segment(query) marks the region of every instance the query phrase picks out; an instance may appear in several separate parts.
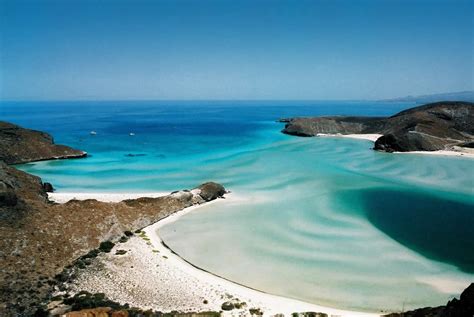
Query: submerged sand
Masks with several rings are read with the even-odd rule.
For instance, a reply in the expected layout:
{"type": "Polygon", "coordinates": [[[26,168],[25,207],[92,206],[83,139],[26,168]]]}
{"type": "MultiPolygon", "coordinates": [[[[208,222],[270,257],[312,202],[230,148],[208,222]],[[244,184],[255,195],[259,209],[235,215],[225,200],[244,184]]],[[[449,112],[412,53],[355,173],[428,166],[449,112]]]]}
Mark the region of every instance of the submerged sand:
{"type": "MultiPolygon", "coordinates": [[[[474,149],[454,146],[449,150],[427,151],[421,151],[399,152],[393,152],[396,154],[423,154],[429,155],[452,156],[458,156],[463,157],[474,158],[474,149]]],[[[320,133],[315,136],[320,137],[339,137],[357,139],[368,140],[374,142],[383,135],[379,134],[324,134],[320,133]]]]}
{"type": "MultiPolygon", "coordinates": [[[[195,311],[220,311],[223,303],[227,301],[245,302],[244,307],[224,313],[228,315],[250,315],[249,309],[259,309],[266,315],[284,314],[289,315],[294,312],[303,312],[308,311],[325,313],[331,316],[378,316],[371,314],[341,310],[325,307],[266,293],[246,287],[224,279],[200,269],[185,261],[165,246],[159,236],[159,229],[163,226],[176,220],[183,215],[201,206],[193,206],[180,211],[154,224],[143,229],[143,233],[133,237],[126,242],[117,244],[111,253],[100,255],[95,263],[81,273],[70,287],[71,292],[85,290],[94,293],[98,292],[105,293],[110,299],[133,306],[165,312],[174,310],[186,312],[195,311]],[[114,255],[118,249],[128,251],[123,255],[114,255]]],[[[94,195],[69,193],[65,194],[58,193],[50,195],[50,199],[58,202],[62,202],[69,198],[80,199],[94,199],[108,201],[115,201],[142,196],[150,196],[150,193],[118,194],[104,194],[94,193],[94,195]]],[[[232,193],[226,200],[236,199],[232,193]]],[[[217,200],[209,203],[218,204],[221,200],[217,200]]]]}

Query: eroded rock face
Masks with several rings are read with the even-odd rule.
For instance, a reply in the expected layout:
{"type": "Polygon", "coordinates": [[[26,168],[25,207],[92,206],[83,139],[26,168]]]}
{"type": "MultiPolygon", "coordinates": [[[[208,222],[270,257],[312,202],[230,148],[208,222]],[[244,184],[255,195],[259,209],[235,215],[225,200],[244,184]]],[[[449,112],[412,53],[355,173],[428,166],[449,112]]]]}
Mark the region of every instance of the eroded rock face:
{"type": "Polygon", "coordinates": [[[378,133],[378,131],[382,129],[385,123],[385,118],[371,117],[336,117],[295,118],[293,119],[284,119],[279,121],[288,122],[282,132],[282,133],[299,136],[315,136],[318,134],[355,134],[378,133]]]}
{"type": "MultiPolygon", "coordinates": [[[[56,281],[55,276],[61,273],[64,267],[91,250],[99,248],[101,242],[108,240],[117,241],[127,232],[135,231],[153,223],[177,211],[195,204],[191,191],[184,191],[157,198],[142,198],[114,203],[106,203],[91,199],[83,201],[72,200],[64,204],[55,204],[48,201],[46,192],[41,179],[26,173],[0,162],[0,196],[4,196],[0,208],[0,316],[15,316],[23,312],[26,317],[32,315],[37,304],[49,294],[56,281]]],[[[209,183],[203,188],[209,200],[215,199],[225,192],[222,186],[214,183],[209,183]]]]}
{"type": "Polygon", "coordinates": [[[19,126],[9,123],[0,121],[0,159],[9,164],[16,164],[53,159],[78,158],[87,156],[86,152],[74,149],[67,146],[54,144],[53,138],[49,134],[42,132],[23,128],[19,126]]]}
{"type": "Polygon", "coordinates": [[[0,180],[0,207],[11,207],[16,205],[18,200],[13,188],[4,182],[0,180]]]}
{"type": "Polygon", "coordinates": [[[325,134],[380,134],[384,135],[375,142],[374,149],[389,152],[426,151],[432,151],[450,149],[454,146],[463,146],[474,142],[474,104],[467,102],[438,102],[405,110],[393,116],[385,118],[361,117],[330,117],[286,119],[282,122],[288,122],[282,132],[288,134],[303,136],[315,136],[320,133],[325,134]]]}

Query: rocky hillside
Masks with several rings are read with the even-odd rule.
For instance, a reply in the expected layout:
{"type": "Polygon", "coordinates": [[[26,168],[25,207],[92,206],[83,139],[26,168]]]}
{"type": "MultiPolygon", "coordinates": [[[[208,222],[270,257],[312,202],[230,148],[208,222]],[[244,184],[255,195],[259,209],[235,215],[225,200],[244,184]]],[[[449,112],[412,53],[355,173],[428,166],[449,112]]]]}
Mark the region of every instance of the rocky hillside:
{"type": "Polygon", "coordinates": [[[450,301],[444,306],[434,307],[430,307],[422,308],[411,311],[400,313],[396,313],[387,315],[384,317],[465,317],[474,316],[474,283],[471,283],[461,294],[459,299],[455,298],[450,301]]]}
{"type": "Polygon", "coordinates": [[[28,174],[0,162],[0,316],[31,316],[42,301],[48,298],[63,268],[79,257],[100,246],[107,248],[107,242],[101,246],[101,242],[118,240],[123,236],[125,231],[131,231],[142,228],[186,207],[215,199],[223,195],[226,191],[221,185],[214,183],[206,183],[191,191],[181,191],[159,198],[142,198],[114,203],[106,203],[93,200],[78,201],[74,200],[64,204],[56,204],[49,202],[40,178],[28,174]]]}
{"type": "Polygon", "coordinates": [[[87,153],[67,146],[54,144],[52,136],[43,132],[27,129],[21,127],[7,122],[0,122],[0,159],[8,164],[16,164],[37,161],[55,159],[76,158],[85,157],[87,153]]]}
{"type": "Polygon", "coordinates": [[[409,109],[389,117],[342,117],[344,116],[287,119],[282,121],[287,123],[282,132],[288,134],[300,136],[315,136],[319,134],[383,134],[375,143],[374,149],[388,152],[431,151],[450,149],[456,146],[470,146],[474,141],[474,103],[464,102],[438,102],[409,109]]]}

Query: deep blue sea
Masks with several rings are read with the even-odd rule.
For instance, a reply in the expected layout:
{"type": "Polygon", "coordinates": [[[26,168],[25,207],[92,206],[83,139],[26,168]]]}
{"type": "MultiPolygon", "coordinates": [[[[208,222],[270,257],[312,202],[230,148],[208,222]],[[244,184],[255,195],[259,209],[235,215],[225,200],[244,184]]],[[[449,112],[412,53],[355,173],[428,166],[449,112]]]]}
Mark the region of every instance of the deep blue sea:
{"type": "Polygon", "coordinates": [[[460,157],[447,157],[412,154],[389,154],[372,151],[370,141],[341,138],[300,138],[281,134],[283,124],[275,121],[283,117],[326,115],[356,115],[385,116],[413,106],[409,103],[317,101],[184,101],[120,101],[92,102],[5,102],[0,104],[0,119],[51,133],[57,141],[86,151],[91,155],[85,159],[40,162],[17,166],[52,183],[59,192],[162,192],[194,187],[206,181],[220,182],[233,192],[226,200],[200,208],[161,229],[160,235],[170,247],[190,262],[226,278],[268,292],[328,306],[377,312],[381,310],[397,311],[414,307],[444,304],[474,280],[474,160],[460,157]]]}

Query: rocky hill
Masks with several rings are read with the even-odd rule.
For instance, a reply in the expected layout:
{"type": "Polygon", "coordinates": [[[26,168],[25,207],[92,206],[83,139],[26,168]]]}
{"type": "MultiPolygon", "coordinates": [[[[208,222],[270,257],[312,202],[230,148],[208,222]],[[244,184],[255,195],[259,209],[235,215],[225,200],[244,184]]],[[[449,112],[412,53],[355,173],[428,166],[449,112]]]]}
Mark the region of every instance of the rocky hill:
{"type": "Polygon", "coordinates": [[[389,117],[346,117],[342,116],[286,119],[282,121],[287,123],[282,132],[288,134],[300,136],[315,136],[319,134],[383,134],[375,143],[374,149],[389,152],[426,151],[449,150],[456,146],[465,147],[472,147],[474,142],[474,103],[466,102],[437,102],[409,109],[389,117]]]}
{"type": "Polygon", "coordinates": [[[68,146],[55,144],[52,136],[44,132],[27,129],[21,127],[7,122],[0,122],[0,159],[8,164],[15,164],[54,159],[78,158],[87,156],[86,152],[74,149],[68,146]]]}
{"type": "MultiPolygon", "coordinates": [[[[98,248],[107,248],[110,243],[123,237],[124,233],[145,227],[181,209],[215,199],[223,195],[226,191],[221,185],[214,183],[206,183],[191,191],[179,191],[164,197],[154,198],[142,198],[114,203],[106,203],[93,200],[78,201],[74,200],[64,204],[57,204],[49,202],[40,178],[28,174],[0,162],[0,316],[31,316],[43,301],[48,299],[54,286],[60,279],[60,273],[76,259],[98,248]]],[[[86,265],[88,261],[82,261],[80,265],[86,265]]]]}
{"type": "Polygon", "coordinates": [[[401,313],[395,313],[384,316],[387,317],[465,317],[474,316],[474,283],[471,283],[461,294],[459,299],[455,298],[449,301],[446,305],[442,306],[434,307],[427,307],[401,313]]]}

